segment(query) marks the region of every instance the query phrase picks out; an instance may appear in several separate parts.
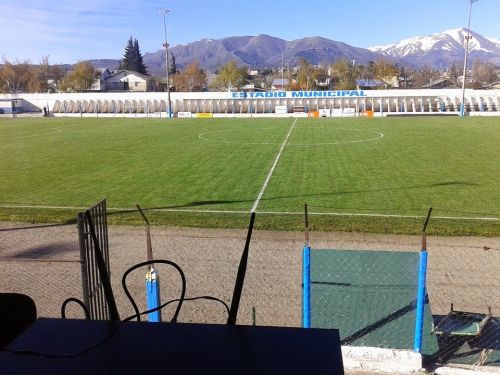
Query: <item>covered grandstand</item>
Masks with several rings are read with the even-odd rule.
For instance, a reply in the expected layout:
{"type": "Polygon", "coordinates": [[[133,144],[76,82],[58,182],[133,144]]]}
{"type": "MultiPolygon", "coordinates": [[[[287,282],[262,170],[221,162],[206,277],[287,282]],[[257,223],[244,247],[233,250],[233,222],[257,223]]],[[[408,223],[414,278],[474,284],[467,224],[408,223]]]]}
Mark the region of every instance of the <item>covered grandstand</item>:
{"type": "MultiPolygon", "coordinates": [[[[282,91],[257,93],[235,92],[175,92],[171,94],[171,107],[174,114],[189,114],[208,113],[220,115],[276,115],[278,111],[280,116],[297,113],[297,108],[303,108],[302,112],[319,112],[321,116],[354,116],[366,111],[373,112],[375,116],[381,116],[403,114],[413,115],[424,114],[449,114],[458,113],[461,105],[461,91],[457,89],[428,90],[365,90],[323,91],[282,91]]],[[[9,94],[2,95],[2,99],[22,99],[24,112],[42,112],[44,107],[54,116],[160,116],[165,115],[168,106],[166,93],[160,92],[128,93],[101,93],[9,94]]],[[[500,90],[466,90],[465,99],[465,110],[470,113],[489,115],[500,115],[500,90]]]]}

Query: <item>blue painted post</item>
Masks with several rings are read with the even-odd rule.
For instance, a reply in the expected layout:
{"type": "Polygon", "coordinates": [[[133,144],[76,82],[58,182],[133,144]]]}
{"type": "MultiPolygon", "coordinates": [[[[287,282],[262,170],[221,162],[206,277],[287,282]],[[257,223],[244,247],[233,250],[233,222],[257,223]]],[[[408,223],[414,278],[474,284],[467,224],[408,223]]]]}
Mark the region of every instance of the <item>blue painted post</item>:
{"type": "Polygon", "coordinates": [[[311,318],[310,314],[311,310],[310,303],[310,250],[311,250],[309,246],[304,246],[303,251],[303,276],[302,281],[303,293],[302,297],[303,297],[302,305],[303,309],[302,320],[302,328],[310,328],[311,322],[311,318]]]}
{"type": "MultiPolygon", "coordinates": [[[[147,306],[147,310],[153,309],[161,305],[159,289],[159,279],[157,273],[152,266],[146,275],[146,292],[147,306]]],[[[161,322],[161,311],[156,311],[148,314],[148,322],[161,322]]]]}
{"type": "Polygon", "coordinates": [[[460,108],[459,116],[463,117],[464,115],[465,117],[465,107],[464,103],[461,103],[460,108]]]}
{"type": "Polygon", "coordinates": [[[427,259],[427,252],[424,247],[420,252],[420,262],[418,282],[417,302],[416,313],[415,333],[414,340],[414,351],[420,353],[422,349],[423,324],[424,322],[424,311],[426,299],[426,281],[427,259]]]}

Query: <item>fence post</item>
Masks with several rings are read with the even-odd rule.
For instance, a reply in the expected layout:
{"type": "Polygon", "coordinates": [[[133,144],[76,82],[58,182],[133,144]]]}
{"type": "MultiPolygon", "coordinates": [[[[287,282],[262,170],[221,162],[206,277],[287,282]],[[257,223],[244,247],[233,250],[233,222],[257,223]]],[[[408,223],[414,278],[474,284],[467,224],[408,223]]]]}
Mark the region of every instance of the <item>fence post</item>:
{"type": "MultiPolygon", "coordinates": [[[[156,308],[160,306],[161,304],[159,289],[159,278],[153,266],[149,270],[146,274],[146,290],[147,310],[151,310],[156,308]]],[[[148,322],[161,322],[161,311],[157,310],[148,314],[148,322]]]]}
{"type": "Polygon", "coordinates": [[[415,328],[414,345],[414,352],[420,353],[422,349],[422,342],[424,318],[425,305],[426,301],[426,283],[427,261],[426,229],[429,221],[432,210],[430,207],[423,229],[422,238],[422,247],[420,253],[419,269],[416,312],[415,328]]]}
{"type": "Polygon", "coordinates": [[[414,351],[420,354],[422,347],[423,324],[424,320],[424,312],[426,297],[426,281],[427,259],[427,251],[424,249],[420,251],[420,261],[418,283],[417,301],[416,314],[415,333],[414,342],[414,351]]]}
{"type": "Polygon", "coordinates": [[[309,236],[308,215],[307,204],[304,205],[305,213],[305,244],[303,250],[303,261],[302,284],[302,328],[310,328],[311,322],[311,318],[310,314],[311,310],[310,305],[310,284],[311,286],[310,277],[310,245],[309,236]]]}
{"type": "Polygon", "coordinates": [[[83,298],[83,302],[90,311],[93,307],[91,303],[91,293],[89,285],[91,285],[89,279],[89,273],[90,266],[88,263],[87,250],[88,252],[88,246],[86,246],[87,237],[85,229],[85,214],[81,212],[77,214],[77,223],[79,238],[80,257],[81,265],[82,288],[83,298]]]}
{"type": "Polygon", "coordinates": [[[310,316],[310,246],[304,246],[303,251],[303,264],[302,287],[302,300],[303,298],[302,305],[303,310],[302,313],[302,328],[310,328],[311,317],[310,316]]]}
{"type": "MultiPolygon", "coordinates": [[[[147,310],[155,309],[161,305],[159,279],[159,275],[154,268],[154,264],[149,264],[146,274],[146,294],[147,310]]],[[[147,261],[153,261],[153,254],[149,221],[139,205],[138,203],[136,206],[145,223],[146,235],[146,249],[147,261]]],[[[148,314],[148,322],[161,322],[161,311],[157,310],[148,314]]]]}

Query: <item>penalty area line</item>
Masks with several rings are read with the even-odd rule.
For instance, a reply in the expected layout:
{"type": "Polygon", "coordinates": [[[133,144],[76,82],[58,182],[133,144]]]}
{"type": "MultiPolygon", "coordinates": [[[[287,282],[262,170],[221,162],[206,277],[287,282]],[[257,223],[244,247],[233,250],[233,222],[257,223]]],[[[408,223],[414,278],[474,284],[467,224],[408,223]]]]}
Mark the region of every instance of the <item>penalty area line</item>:
{"type": "MultiPolygon", "coordinates": [[[[308,212],[309,215],[322,216],[353,217],[380,218],[397,218],[420,219],[426,218],[426,216],[412,215],[364,213],[334,212],[308,212]]],[[[203,213],[226,214],[248,214],[248,210],[207,210],[187,209],[165,208],[143,208],[144,211],[167,212],[203,213]]],[[[67,206],[28,205],[16,205],[0,204],[0,208],[37,209],[64,210],[85,210],[89,207],[67,206]]],[[[500,221],[500,218],[494,217],[469,217],[447,216],[433,216],[433,219],[464,221],[469,221],[473,220],[482,221],[500,221]]],[[[259,215],[288,215],[303,216],[305,212],[281,211],[259,211],[259,215]]],[[[108,207],[106,210],[116,212],[136,212],[137,208],[132,208],[108,207]]]]}

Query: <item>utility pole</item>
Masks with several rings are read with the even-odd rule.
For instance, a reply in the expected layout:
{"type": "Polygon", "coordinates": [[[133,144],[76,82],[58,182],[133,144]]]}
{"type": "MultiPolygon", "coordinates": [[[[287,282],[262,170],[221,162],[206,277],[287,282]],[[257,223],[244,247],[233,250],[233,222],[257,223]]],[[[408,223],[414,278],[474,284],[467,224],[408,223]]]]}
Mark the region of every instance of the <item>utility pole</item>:
{"type": "Polygon", "coordinates": [[[284,54],[282,51],[282,66],[281,73],[282,83],[281,81],[282,85],[282,91],[285,91],[284,78],[284,54]]]}
{"type": "Polygon", "coordinates": [[[168,45],[167,41],[166,24],[166,14],[170,12],[168,9],[161,8],[159,11],[163,16],[164,30],[164,35],[165,43],[162,45],[165,47],[166,55],[166,70],[167,92],[167,103],[168,101],[167,107],[168,117],[170,118],[172,117],[171,108],[170,86],[169,73],[169,60],[168,45]]]}
{"type": "Polygon", "coordinates": [[[465,51],[464,62],[463,73],[462,94],[460,112],[460,116],[465,116],[465,92],[466,76],[467,62],[469,46],[469,41],[472,37],[470,34],[471,16],[472,8],[472,4],[480,0],[469,0],[470,5],[469,10],[468,23],[467,34],[465,38],[465,51]]]}

